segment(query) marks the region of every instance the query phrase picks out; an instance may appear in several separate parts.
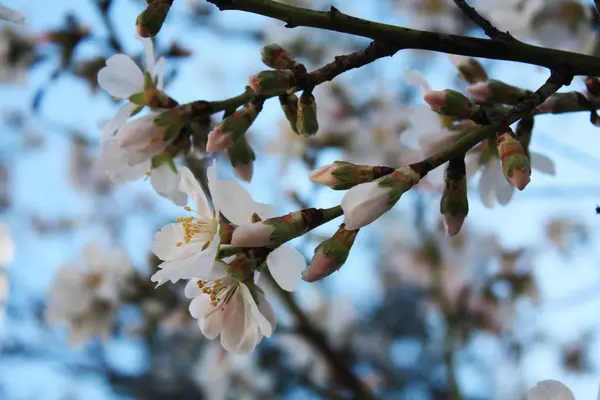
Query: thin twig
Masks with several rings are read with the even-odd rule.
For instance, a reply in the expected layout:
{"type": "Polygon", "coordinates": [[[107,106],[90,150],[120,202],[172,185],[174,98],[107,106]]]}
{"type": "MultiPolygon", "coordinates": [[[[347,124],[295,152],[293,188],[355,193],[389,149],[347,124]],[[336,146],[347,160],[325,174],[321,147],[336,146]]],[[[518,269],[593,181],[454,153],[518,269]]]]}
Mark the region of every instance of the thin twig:
{"type": "Polygon", "coordinates": [[[222,10],[236,10],[249,12],[281,20],[290,28],[301,26],[318,28],[370,38],[403,49],[420,49],[467,56],[520,62],[545,67],[553,70],[560,69],[566,64],[575,75],[600,76],[600,58],[591,56],[530,45],[516,40],[493,40],[415,30],[371,21],[346,15],[333,6],[329,12],[312,10],[292,6],[269,0],[208,0],[222,10]]]}
{"type": "Polygon", "coordinates": [[[459,9],[472,21],[481,28],[482,28],[485,34],[492,39],[507,40],[507,41],[516,40],[507,32],[503,32],[494,26],[490,21],[485,18],[480,14],[464,0],[454,0],[454,2],[459,9]]]}
{"type": "Polygon", "coordinates": [[[311,321],[298,305],[292,294],[280,288],[276,283],[268,271],[265,273],[275,288],[288,309],[294,316],[298,324],[298,333],[304,337],[311,345],[320,351],[337,377],[340,383],[349,388],[354,394],[353,398],[359,400],[377,399],[361,381],[357,378],[344,359],[339,353],[329,346],[326,338],[321,331],[314,327],[311,321]]]}

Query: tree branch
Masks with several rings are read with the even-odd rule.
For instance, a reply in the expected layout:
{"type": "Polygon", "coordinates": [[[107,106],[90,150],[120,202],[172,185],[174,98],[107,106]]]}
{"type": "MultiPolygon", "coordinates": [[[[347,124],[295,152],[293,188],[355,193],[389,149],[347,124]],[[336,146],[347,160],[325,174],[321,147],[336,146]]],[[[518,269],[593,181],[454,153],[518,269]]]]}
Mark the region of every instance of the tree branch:
{"type": "Polygon", "coordinates": [[[552,70],[561,69],[568,66],[574,75],[600,76],[600,58],[591,56],[530,45],[516,40],[506,41],[484,39],[422,31],[379,23],[354,17],[344,14],[333,6],[329,12],[317,11],[287,5],[270,0],[208,0],[222,10],[237,10],[250,12],[281,20],[290,28],[301,26],[320,28],[370,38],[400,49],[420,49],[468,56],[519,62],[546,67],[552,70]]]}
{"type": "Polygon", "coordinates": [[[503,32],[498,29],[488,20],[481,15],[472,7],[464,0],[454,0],[454,2],[459,9],[472,21],[481,28],[482,28],[485,34],[492,39],[496,39],[508,41],[515,40],[508,32],[503,32]]]}
{"type": "Polygon", "coordinates": [[[297,304],[292,294],[280,288],[274,280],[269,272],[265,271],[268,278],[276,290],[288,309],[294,316],[298,324],[298,332],[314,347],[321,352],[321,354],[327,361],[330,367],[338,378],[340,382],[351,390],[354,394],[353,399],[366,400],[375,399],[374,396],[354,374],[348,366],[342,356],[329,346],[326,338],[321,331],[313,327],[312,323],[308,317],[297,304]]]}

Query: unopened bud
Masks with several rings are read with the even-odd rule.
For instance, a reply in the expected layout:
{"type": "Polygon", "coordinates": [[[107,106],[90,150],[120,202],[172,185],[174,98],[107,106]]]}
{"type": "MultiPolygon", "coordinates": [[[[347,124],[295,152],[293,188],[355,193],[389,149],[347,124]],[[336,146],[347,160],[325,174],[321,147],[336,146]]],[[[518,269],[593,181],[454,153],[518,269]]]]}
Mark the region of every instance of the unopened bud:
{"type": "Polygon", "coordinates": [[[364,183],[351,188],[343,197],[341,205],[344,212],[344,221],[346,228],[352,230],[361,228],[373,222],[393,207],[398,201],[403,193],[411,189],[421,179],[421,175],[409,165],[398,169],[392,173],[384,176],[372,182],[364,183]]]}
{"type": "Polygon", "coordinates": [[[596,97],[600,96],[600,78],[598,77],[594,77],[590,76],[585,79],[585,83],[587,90],[592,96],[596,97]]]}
{"type": "Polygon", "coordinates": [[[447,89],[443,91],[429,91],[424,94],[424,99],[430,106],[432,110],[442,115],[463,119],[469,119],[476,113],[479,111],[479,107],[461,93],[450,89],[447,89]]]}
{"type": "Polygon", "coordinates": [[[316,134],[318,130],[317,109],[316,101],[311,92],[304,91],[301,96],[298,102],[297,130],[298,133],[305,136],[308,136],[316,134]]]}
{"type": "Polygon", "coordinates": [[[561,113],[569,111],[583,107],[582,100],[585,101],[585,97],[577,92],[566,92],[564,93],[556,93],[544,101],[538,108],[539,111],[545,113],[561,113]]]}
{"type": "Polygon", "coordinates": [[[460,230],[469,211],[467,192],[467,182],[464,155],[456,158],[451,159],[445,172],[445,184],[443,193],[440,204],[440,211],[443,215],[447,236],[455,236],[460,230]]]}
{"type": "Polygon", "coordinates": [[[279,96],[280,105],[287,119],[290,124],[291,129],[296,133],[298,133],[297,129],[298,111],[298,97],[294,94],[286,94],[279,96]]]}
{"type": "Polygon", "coordinates": [[[527,186],[530,181],[531,168],[529,159],[526,155],[522,146],[519,142],[513,135],[511,131],[509,131],[501,134],[498,138],[497,144],[498,152],[502,165],[503,172],[508,181],[519,190],[523,190],[527,186]]]}
{"type": "Polygon", "coordinates": [[[251,181],[253,174],[253,163],[255,159],[255,154],[248,142],[245,136],[243,136],[238,140],[226,151],[231,164],[234,169],[234,173],[236,177],[247,182],[251,181]]]}
{"type": "Polygon", "coordinates": [[[241,138],[250,127],[258,115],[261,109],[261,105],[250,102],[241,109],[234,112],[233,114],[226,118],[209,133],[206,148],[206,152],[216,152],[225,150],[232,146],[235,142],[241,138]]]}
{"type": "Polygon", "coordinates": [[[493,103],[497,103],[511,105],[515,105],[521,101],[529,92],[527,90],[516,87],[497,80],[489,80],[485,82],[480,82],[466,88],[466,91],[469,92],[475,101],[493,103]]]}
{"type": "Polygon", "coordinates": [[[261,48],[261,55],[263,63],[268,66],[275,69],[291,69],[295,67],[298,63],[294,60],[291,54],[286,50],[276,44],[269,44],[271,45],[266,45],[261,48]]]}
{"type": "Polygon", "coordinates": [[[302,279],[308,282],[315,282],[328,276],[339,269],[346,261],[357,234],[359,230],[346,230],[343,223],[334,235],[320,244],[315,250],[311,263],[308,269],[302,272],[302,279]]]}
{"type": "Polygon", "coordinates": [[[164,22],[174,0],[154,0],[148,4],[146,10],[139,14],[136,20],[137,32],[138,36],[146,38],[155,36],[160,30],[164,22]]]}
{"type": "Polygon", "coordinates": [[[348,162],[340,161],[336,161],[329,165],[318,168],[311,173],[309,178],[311,182],[327,186],[335,190],[346,190],[359,184],[370,182],[395,171],[392,167],[379,166],[357,165],[348,162]]]}
{"type": "Polygon", "coordinates": [[[471,84],[479,82],[487,81],[488,77],[486,72],[481,63],[474,58],[456,55],[448,55],[452,63],[458,70],[460,77],[465,81],[471,84]]]}
{"type": "Polygon", "coordinates": [[[289,213],[283,216],[268,219],[263,221],[242,225],[237,227],[233,234],[231,243],[236,246],[251,247],[260,247],[264,246],[275,247],[304,234],[322,224],[340,215],[341,211],[338,206],[330,209],[321,209],[309,208],[289,213]]]}
{"type": "Polygon", "coordinates": [[[294,72],[288,69],[283,70],[268,70],[262,71],[258,74],[250,77],[248,82],[253,91],[259,94],[267,96],[273,95],[284,92],[294,87],[295,83],[294,72]]]}

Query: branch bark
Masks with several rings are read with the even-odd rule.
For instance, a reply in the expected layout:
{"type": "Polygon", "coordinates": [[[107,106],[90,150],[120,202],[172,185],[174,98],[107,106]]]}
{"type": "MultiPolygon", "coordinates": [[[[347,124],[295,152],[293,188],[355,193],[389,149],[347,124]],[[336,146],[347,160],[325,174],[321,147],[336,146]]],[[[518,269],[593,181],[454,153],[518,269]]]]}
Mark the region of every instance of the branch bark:
{"type": "Polygon", "coordinates": [[[379,23],[346,15],[334,7],[328,12],[312,10],[291,6],[270,0],[208,0],[222,10],[236,10],[249,12],[281,20],[290,28],[301,26],[318,28],[370,38],[401,49],[420,49],[467,56],[512,61],[541,66],[554,70],[569,68],[574,75],[600,76],[600,58],[581,54],[530,45],[516,40],[506,41],[484,39],[422,31],[379,23]]]}
{"type": "Polygon", "coordinates": [[[490,21],[485,18],[480,14],[464,0],[454,0],[454,2],[459,9],[472,21],[481,28],[482,28],[485,34],[492,39],[504,40],[508,41],[512,40],[516,40],[507,32],[503,32],[494,26],[490,21]]]}

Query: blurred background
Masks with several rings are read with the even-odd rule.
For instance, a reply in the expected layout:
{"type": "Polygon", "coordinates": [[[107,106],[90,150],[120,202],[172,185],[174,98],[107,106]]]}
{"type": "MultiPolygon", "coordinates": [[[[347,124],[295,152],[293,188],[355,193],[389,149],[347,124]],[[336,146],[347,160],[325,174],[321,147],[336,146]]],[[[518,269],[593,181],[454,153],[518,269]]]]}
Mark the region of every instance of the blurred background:
{"type": "MultiPolygon", "coordinates": [[[[519,399],[540,379],[561,379],[581,399],[596,398],[600,365],[600,253],[596,205],[600,200],[600,136],[586,113],[537,116],[530,149],[553,160],[555,175],[533,172],[531,184],[504,206],[484,207],[478,191],[479,171],[469,182],[470,213],[460,235],[446,238],[439,210],[444,173],[433,173],[379,221],[361,230],[344,268],[321,282],[304,284],[290,297],[266,290],[278,316],[278,330],[248,357],[225,353],[218,342],[206,340],[189,314],[182,283],[155,288],[149,278],[159,262],[148,249],[156,231],[182,213],[179,208],[156,194],[146,179],[115,186],[97,169],[102,124],[115,113],[119,104],[97,86],[96,74],[109,56],[122,52],[140,60],[144,49],[135,36],[135,19],[147,4],[140,0],[65,0],[58,2],[7,0],[3,3],[27,16],[25,26],[0,22],[0,254],[3,319],[0,328],[0,399],[285,399],[352,398],[347,379],[359,380],[375,394],[387,399],[519,399]],[[83,264],[92,245],[117,254],[128,282],[120,303],[107,310],[89,309],[87,318],[106,334],[93,338],[80,326],[49,322],[51,299],[61,295],[72,303],[85,302],[85,296],[57,283],[61,268],[83,264]],[[339,372],[341,365],[353,375],[350,379],[339,372]]],[[[309,171],[337,160],[396,167],[421,159],[425,149],[405,139],[442,133],[441,120],[424,106],[419,90],[407,83],[406,70],[420,71],[433,89],[466,88],[446,54],[407,50],[345,74],[316,88],[320,131],[308,140],[293,134],[276,100],[268,101],[248,136],[256,155],[252,183],[244,184],[257,200],[273,204],[281,215],[304,207],[337,206],[344,193],[309,183],[309,171]]],[[[311,70],[331,62],[335,56],[359,50],[369,43],[365,39],[308,28],[286,29],[281,22],[237,11],[221,12],[203,0],[176,0],[155,44],[156,53],[167,58],[166,92],[180,103],[198,100],[220,100],[242,93],[249,76],[262,70],[260,46],[275,42],[287,49],[311,70]]],[[[535,1],[481,1],[471,2],[503,29],[530,43],[592,54],[598,45],[597,18],[591,1],[553,0],[543,7],[524,6],[535,1]]],[[[335,5],[345,13],[395,25],[476,36],[483,34],[448,0],[296,1],[286,3],[323,10],[335,5]]],[[[547,72],[534,66],[480,59],[490,77],[533,91],[547,79],[547,72]]],[[[315,246],[335,232],[338,222],[332,222],[292,242],[310,260],[315,246]]],[[[228,158],[216,155],[220,176],[235,180],[228,158]]],[[[203,172],[210,159],[190,155],[184,162],[203,172]]],[[[581,76],[561,91],[585,91],[581,76]]]]}

